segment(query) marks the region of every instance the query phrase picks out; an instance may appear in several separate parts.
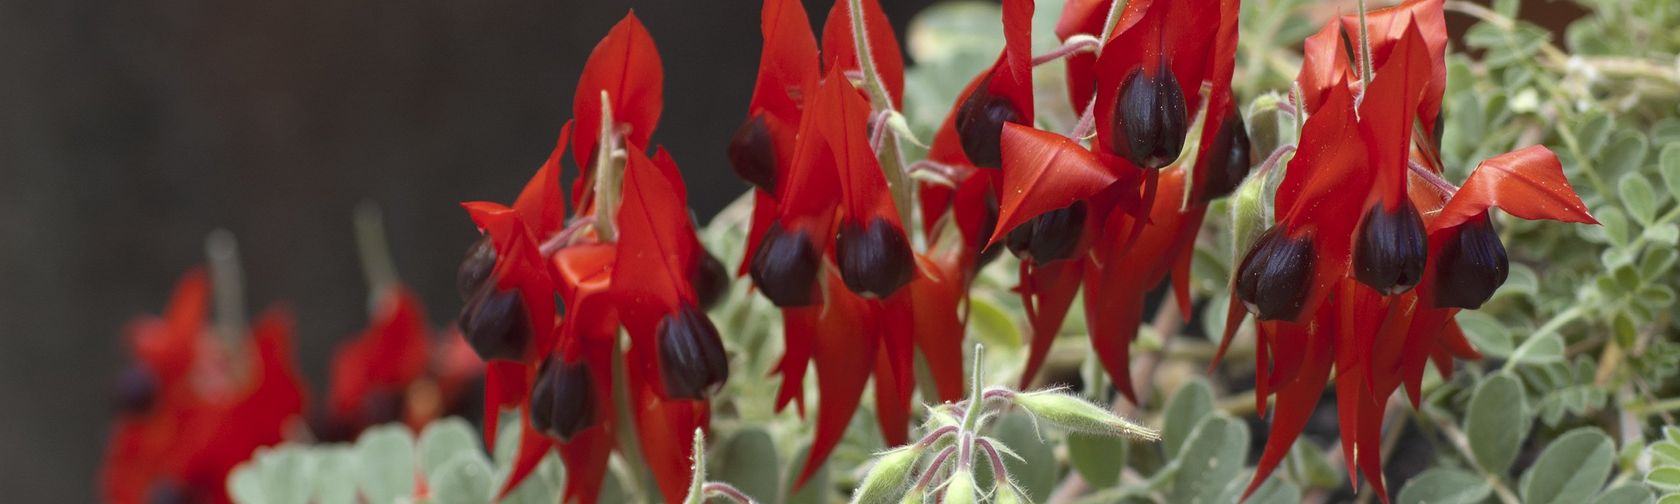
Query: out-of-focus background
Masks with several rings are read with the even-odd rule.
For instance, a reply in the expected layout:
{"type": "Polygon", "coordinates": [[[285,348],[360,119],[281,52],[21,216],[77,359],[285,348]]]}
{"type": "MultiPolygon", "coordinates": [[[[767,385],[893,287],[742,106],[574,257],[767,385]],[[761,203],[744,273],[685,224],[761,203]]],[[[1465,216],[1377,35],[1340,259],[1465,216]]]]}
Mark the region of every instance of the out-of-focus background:
{"type": "MultiPolygon", "coordinates": [[[[453,287],[455,267],[476,232],[457,202],[478,199],[509,201],[548,154],[570,111],[574,83],[592,46],[632,7],[657,40],[665,68],[666,104],[655,142],[667,145],[684,169],[695,213],[708,217],[747,187],[728,170],[723,146],[746,112],[759,52],[759,2],[748,0],[426,0],[399,2],[308,0],[277,2],[206,0],[0,0],[0,334],[0,490],[14,502],[94,502],[96,476],[112,411],[110,387],[125,358],[118,334],[129,317],[161,310],[179,273],[204,260],[204,235],[219,226],[237,234],[243,254],[250,312],[283,302],[295,312],[300,362],[318,395],[333,346],[365,324],[366,291],[356,257],[351,217],[356,202],[369,198],[383,207],[399,274],[422,295],[434,324],[450,323],[460,306],[453,287]]],[[[927,0],[882,1],[899,29],[927,0]]],[[[819,27],[831,1],[805,2],[819,27]]]]}

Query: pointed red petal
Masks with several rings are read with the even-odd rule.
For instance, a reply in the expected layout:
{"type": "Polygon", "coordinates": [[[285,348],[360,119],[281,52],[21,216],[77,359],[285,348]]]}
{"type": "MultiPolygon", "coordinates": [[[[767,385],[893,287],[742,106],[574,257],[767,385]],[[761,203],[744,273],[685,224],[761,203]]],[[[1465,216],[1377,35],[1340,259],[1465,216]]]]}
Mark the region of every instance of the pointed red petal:
{"type": "Polygon", "coordinates": [[[666,502],[679,502],[687,492],[692,474],[693,441],[696,430],[706,428],[709,423],[709,407],[705,401],[663,399],[652,368],[654,359],[651,351],[632,348],[629,356],[631,371],[629,376],[637,433],[644,461],[651,470],[666,502]]]}
{"type": "Polygon", "coordinates": [[[761,14],[761,32],[763,39],[760,63],[748,115],[766,111],[789,125],[799,122],[801,101],[795,93],[808,81],[813,81],[820,72],[818,47],[807,13],[799,0],[768,0],[763,3],[761,14]]]}
{"type": "Polygon", "coordinates": [[[1532,220],[1545,219],[1576,223],[1597,224],[1562,172],[1562,166],[1554,153],[1545,147],[1536,145],[1494,157],[1483,162],[1471,174],[1463,186],[1449,201],[1429,226],[1432,231],[1457,226],[1495,207],[1521,218],[1532,220]]]}
{"type": "Polygon", "coordinates": [[[1070,259],[1037,266],[1025,261],[1021,262],[1020,284],[1017,289],[1027,310],[1031,344],[1028,359],[1022,374],[1020,388],[1026,388],[1035,377],[1047,356],[1052,343],[1058,334],[1080,285],[1085,260],[1070,259]]]}
{"type": "MultiPolygon", "coordinates": [[[[1274,409],[1266,445],[1249,485],[1244,493],[1244,499],[1254,492],[1270,475],[1288,452],[1305,426],[1321,395],[1327,382],[1332,360],[1329,350],[1330,344],[1313,335],[1304,335],[1302,345],[1294,348],[1293,352],[1300,354],[1305,364],[1294,377],[1277,388],[1277,403],[1274,409]]],[[[1277,324],[1282,326],[1283,332],[1307,332],[1305,326],[1290,324],[1277,324]]]]}
{"type": "Polygon", "coordinates": [[[1328,22],[1319,31],[1305,39],[1302,52],[1303,59],[1297,80],[1302,89],[1303,103],[1296,104],[1309,114],[1316,113],[1328,98],[1329,89],[1334,86],[1345,86],[1347,81],[1352,78],[1348,54],[1343,41],[1342,25],[1335,22],[1328,22]]]}
{"type": "Polygon", "coordinates": [[[562,128],[555,148],[537,173],[527,184],[515,201],[513,208],[520,213],[523,220],[533,235],[545,239],[564,228],[565,208],[565,197],[560,184],[561,167],[560,163],[566,149],[572,123],[568,121],[562,128]]]}
{"type": "MultiPolygon", "coordinates": [[[[902,108],[902,101],[904,85],[904,64],[899,43],[890,23],[877,0],[861,0],[867,41],[874,65],[890,95],[895,109],[902,108]]],[[[836,70],[860,70],[848,0],[837,0],[833,5],[824,24],[822,45],[824,69],[829,75],[841,75],[836,70]]]]}
{"type": "MultiPolygon", "coordinates": [[[[519,414],[520,439],[514,462],[507,479],[497,495],[497,500],[504,498],[533,472],[556,443],[553,439],[536,430],[530,423],[529,414],[519,414]]],[[[499,423],[487,418],[485,424],[499,423]]],[[[525,411],[529,411],[527,402],[525,411]]],[[[571,482],[568,481],[568,490],[571,482]]]]}
{"type": "Polygon", "coordinates": [[[881,165],[870,143],[867,127],[871,113],[870,105],[848,80],[831,74],[818,92],[819,97],[811,112],[818,117],[818,130],[828,144],[839,172],[839,192],[842,215],[853,222],[864,223],[873,217],[883,217],[896,226],[899,220],[881,165]]]}
{"type": "Polygon", "coordinates": [[[787,308],[782,310],[784,326],[784,353],[773,373],[781,375],[781,382],[776,402],[776,408],[779,412],[791,402],[797,401],[799,412],[802,418],[805,413],[804,393],[805,389],[804,377],[809,367],[823,310],[821,305],[807,307],[787,308]]]}
{"type": "Polygon", "coordinates": [[[695,295],[688,279],[687,268],[695,253],[695,233],[685,205],[685,197],[674,167],[666,163],[654,163],[639,151],[632,149],[625,168],[623,186],[623,201],[618,212],[618,244],[611,285],[625,319],[646,318],[654,320],[676,309],[683,303],[696,304],[695,295]]]}
{"type": "Polygon", "coordinates": [[[1358,124],[1371,154],[1370,169],[1376,173],[1372,196],[1392,210],[1404,199],[1416,111],[1428,84],[1430,70],[1427,49],[1415,24],[1406,23],[1403,37],[1393,46],[1392,55],[1377,70],[1359,105],[1358,124]]]}
{"type": "Polygon", "coordinates": [[[936,257],[917,257],[921,262],[921,270],[928,274],[916,278],[909,286],[914,305],[914,336],[917,348],[921,351],[938,391],[938,401],[959,401],[964,393],[963,353],[964,321],[958,312],[966,299],[967,291],[957,253],[936,257]]]}
{"type": "MultiPolygon", "coordinates": [[[[1398,5],[1369,11],[1366,16],[1373,61],[1386,62],[1397,44],[1403,37],[1408,25],[1415,25],[1422,36],[1422,42],[1426,45],[1429,61],[1428,84],[1421,103],[1417,108],[1417,115],[1426,133],[1432,134],[1436,118],[1439,114],[1446,83],[1446,67],[1445,56],[1449,34],[1445,22],[1442,0],[1407,0],[1398,5]]],[[[1342,27],[1350,34],[1358,33],[1359,19],[1357,15],[1342,15],[1341,20],[1342,27]]]]}
{"type": "MultiPolygon", "coordinates": [[[[651,36],[632,11],[609,31],[592,51],[582,70],[572,105],[577,127],[572,131],[573,159],[586,174],[590,171],[602,128],[602,93],[606,94],[615,124],[613,129],[625,128],[624,135],[633,148],[647,146],[656,126],[662,110],[663,75],[661,59],[651,36]]],[[[588,178],[580,175],[580,181],[588,178]]]]}
{"type": "Polygon", "coordinates": [[[530,371],[527,365],[517,362],[498,360],[487,361],[485,370],[484,411],[485,420],[483,423],[484,437],[488,446],[495,446],[500,415],[505,410],[523,403],[530,390],[530,371]]]}
{"type": "Polygon", "coordinates": [[[1079,200],[1090,198],[1117,181],[1118,177],[1089,151],[1065,136],[1006,122],[1001,135],[1003,162],[1003,191],[1001,195],[999,222],[987,244],[995,243],[1009,231],[1036,216],[1055,209],[1066,207],[1079,200]]]}
{"type": "Polygon", "coordinates": [[[878,341],[870,332],[873,328],[875,315],[867,302],[845,288],[837,272],[830,272],[825,280],[827,305],[820,321],[816,326],[813,356],[820,394],[814,437],[804,467],[795,484],[796,488],[802,486],[835,448],[844,434],[860,402],[861,396],[875,363],[878,341]]]}
{"type": "Polygon", "coordinates": [[[566,485],[562,502],[578,502],[587,503],[598,502],[606,473],[609,459],[615,445],[612,434],[607,428],[595,427],[578,433],[569,441],[559,445],[558,450],[566,469],[566,485]]]}

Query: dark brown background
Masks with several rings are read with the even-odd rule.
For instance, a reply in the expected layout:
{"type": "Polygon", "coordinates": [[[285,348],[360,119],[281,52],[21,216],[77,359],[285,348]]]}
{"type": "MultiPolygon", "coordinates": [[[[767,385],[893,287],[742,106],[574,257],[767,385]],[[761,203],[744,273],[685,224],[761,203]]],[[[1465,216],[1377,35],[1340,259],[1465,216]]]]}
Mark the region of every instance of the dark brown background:
{"type": "MultiPolygon", "coordinates": [[[[177,274],[202,261],[204,234],[219,226],[237,233],[244,253],[251,311],[284,300],[296,313],[301,361],[318,391],[333,343],[364,324],[364,291],[349,219],[356,201],[369,197],[384,206],[399,271],[424,297],[434,321],[446,321],[459,309],[452,288],[454,267],[475,232],[456,202],[474,199],[509,200],[546,155],[568,116],[575,79],[591,47],[632,6],[658,40],[666,72],[666,109],[655,139],[668,146],[684,168],[696,213],[709,215],[745,188],[726,168],[722,145],[743,117],[757,63],[759,2],[751,0],[408,0],[404,1],[330,0],[0,0],[0,342],[0,500],[12,502],[92,502],[108,422],[110,384],[123,358],[118,332],[129,316],[161,310],[177,274]]],[[[928,1],[888,0],[887,11],[900,25],[928,1]]],[[[830,1],[808,1],[818,23],[830,1]]]]}

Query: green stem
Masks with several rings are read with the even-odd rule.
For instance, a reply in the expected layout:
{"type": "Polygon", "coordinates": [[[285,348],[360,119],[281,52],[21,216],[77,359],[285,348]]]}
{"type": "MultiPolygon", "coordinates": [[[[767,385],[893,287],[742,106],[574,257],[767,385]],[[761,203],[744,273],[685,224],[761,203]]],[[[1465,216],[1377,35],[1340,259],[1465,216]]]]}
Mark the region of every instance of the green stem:
{"type": "Polygon", "coordinates": [[[648,464],[643,462],[630,405],[629,391],[622,338],[620,334],[615,333],[612,353],[613,401],[615,412],[615,421],[614,430],[616,435],[619,455],[623,459],[632,479],[630,493],[637,495],[646,503],[654,500],[638,494],[642,492],[657,488],[651,477],[648,464]]]}
{"type": "Polygon", "coordinates": [[[985,401],[983,396],[981,375],[982,361],[984,346],[977,343],[974,350],[971,390],[968,407],[963,418],[961,432],[974,432],[985,401]]]}
{"type": "MultiPolygon", "coordinates": [[[[861,0],[848,0],[849,17],[851,22],[854,50],[857,54],[860,70],[863,74],[865,88],[871,98],[874,110],[896,111],[892,97],[876,67],[868,36],[868,31],[861,0]]],[[[904,167],[897,133],[889,131],[885,136],[877,156],[899,215],[901,226],[911,226],[912,190],[904,167]]]]}
{"type": "Polygon", "coordinates": [[[215,323],[216,331],[230,349],[242,348],[241,342],[247,327],[243,286],[243,273],[236,239],[232,233],[225,229],[216,229],[206,237],[206,246],[213,299],[213,305],[216,315],[215,323]]]}
{"type": "Polygon", "coordinates": [[[618,159],[614,117],[608,93],[604,89],[601,93],[601,127],[598,139],[595,171],[595,213],[597,217],[594,224],[598,236],[602,242],[615,242],[615,217],[622,189],[623,163],[618,159]]]}
{"type": "Polygon", "coordinates": [[[369,291],[370,312],[385,291],[398,283],[398,277],[390,250],[379,206],[370,200],[364,200],[356,206],[354,216],[355,235],[358,254],[369,291]]]}
{"type": "Polygon", "coordinates": [[[1369,88],[1374,75],[1374,66],[1367,17],[1367,8],[1365,0],[1358,0],[1359,31],[1360,60],[1362,84],[1361,95],[1369,88]]]}

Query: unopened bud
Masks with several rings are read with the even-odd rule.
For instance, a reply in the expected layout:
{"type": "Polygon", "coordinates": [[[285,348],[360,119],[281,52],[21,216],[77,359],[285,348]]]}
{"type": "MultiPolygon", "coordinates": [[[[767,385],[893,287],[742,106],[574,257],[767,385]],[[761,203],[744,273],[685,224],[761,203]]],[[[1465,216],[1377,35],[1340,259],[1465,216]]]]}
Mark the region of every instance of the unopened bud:
{"type": "Polygon", "coordinates": [[[946,484],[942,494],[942,503],[947,504],[972,504],[978,502],[976,494],[977,484],[971,470],[959,466],[949,479],[946,484]]]}
{"type": "Polygon", "coordinates": [[[1160,439],[1160,434],[1154,430],[1128,421],[1103,408],[1074,396],[1052,390],[1013,395],[1013,400],[1015,404],[1025,409],[1037,418],[1072,432],[1129,437],[1144,440],[1155,441],[1160,439]]]}
{"type": "Polygon", "coordinates": [[[857,488],[851,500],[852,504],[890,504],[900,500],[904,495],[905,490],[914,479],[911,473],[917,460],[923,452],[923,448],[915,444],[899,447],[881,454],[857,488]]]}

